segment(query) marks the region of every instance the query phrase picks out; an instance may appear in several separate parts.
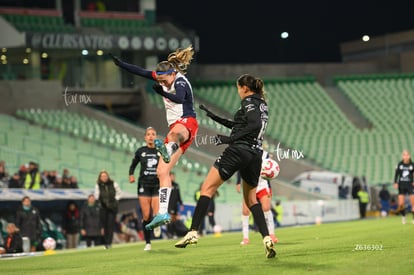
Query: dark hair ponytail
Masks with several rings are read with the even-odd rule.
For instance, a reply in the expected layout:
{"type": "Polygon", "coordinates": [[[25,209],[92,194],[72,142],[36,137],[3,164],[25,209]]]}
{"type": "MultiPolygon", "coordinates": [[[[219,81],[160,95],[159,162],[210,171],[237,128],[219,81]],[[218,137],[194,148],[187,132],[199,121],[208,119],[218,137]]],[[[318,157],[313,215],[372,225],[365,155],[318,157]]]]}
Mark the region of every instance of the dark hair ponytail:
{"type": "Polygon", "coordinates": [[[243,74],[245,75],[242,75],[238,78],[237,83],[240,86],[246,86],[250,89],[249,90],[255,93],[260,95],[264,100],[265,98],[264,85],[263,79],[257,78],[248,74],[243,74]]]}

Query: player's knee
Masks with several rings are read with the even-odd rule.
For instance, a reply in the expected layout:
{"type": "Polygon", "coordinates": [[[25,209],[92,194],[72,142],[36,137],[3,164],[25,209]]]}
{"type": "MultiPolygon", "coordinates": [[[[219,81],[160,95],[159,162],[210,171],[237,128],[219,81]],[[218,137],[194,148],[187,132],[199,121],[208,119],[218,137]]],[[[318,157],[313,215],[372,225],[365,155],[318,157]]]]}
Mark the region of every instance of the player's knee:
{"type": "Polygon", "coordinates": [[[167,135],[169,141],[175,141],[176,139],[176,132],[173,130],[171,130],[167,135]]]}
{"type": "Polygon", "coordinates": [[[262,208],[263,212],[266,212],[270,210],[270,207],[264,206],[262,204],[262,208]]]}
{"type": "Polygon", "coordinates": [[[173,141],[179,144],[181,144],[185,142],[188,138],[182,132],[178,131],[177,131],[173,129],[168,134],[168,139],[169,141],[173,141]]]}

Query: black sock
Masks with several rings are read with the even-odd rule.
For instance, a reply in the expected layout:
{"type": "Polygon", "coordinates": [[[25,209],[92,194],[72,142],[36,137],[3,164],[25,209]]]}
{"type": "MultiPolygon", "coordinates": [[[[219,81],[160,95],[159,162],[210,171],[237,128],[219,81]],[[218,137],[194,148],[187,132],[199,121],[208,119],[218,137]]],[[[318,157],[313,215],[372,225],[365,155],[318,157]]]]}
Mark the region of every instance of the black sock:
{"type": "Polygon", "coordinates": [[[146,243],[148,243],[149,245],[151,238],[151,232],[150,230],[146,230],[145,227],[146,225],[150,223],[150,221],[143,221],[144,232],[144,236],[146,243]]]}
{"type": "Polygon", "coordinates": [[[405,207],[401,207],[400,212],[400,213],[404,218],[406,213],[405,212],[405,207]]]}
{"type": "Polygon", "coordinates": [[[191,230],[195,230],[198,231],[202,221],[203,220],[205,216],[211,199],[208,197],[203,195],[203,196],[200,197],[198,201],[193,215],[191,227],[191,230]]]}
{"type": "Polygon", "coordinates": [[[250,210],[254,218],[254,220],[258,228],[260,233],[261,233],[262,237],[268,236],[269,234],[263,211],[259,204],[256,204],[252,206],[251,205],[250,210]]]}
{"type": "Polygon", "coordinates": [[[209,222],[211,227],[214,228],[215,224],[216,225],[215,221],[214,214],[210,216],[208,216],[209,222]]]}

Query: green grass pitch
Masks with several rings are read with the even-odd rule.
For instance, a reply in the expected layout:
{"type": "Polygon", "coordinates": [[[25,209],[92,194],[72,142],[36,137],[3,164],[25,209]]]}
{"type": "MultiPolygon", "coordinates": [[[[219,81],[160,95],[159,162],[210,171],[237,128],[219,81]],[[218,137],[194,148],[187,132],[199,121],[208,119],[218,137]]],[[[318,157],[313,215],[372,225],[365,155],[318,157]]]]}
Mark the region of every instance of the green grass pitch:
{"type": "Polygon", "coordinates": [[[99,247],[85,249],[57,251],[55,255],[0,259],[0,274],[169,274],[317,274],[414,274],[414,224],[411,224],[411,214],[406,225],[402,225],[399,217],[379,218],[346,222],[282,228],[275,230],[280,242],[275,245],[278,255],[273,259],[266,259],[260,233],[250,232],[251,244],[241,247],[239,244],[242,239],[241,232],[225,233],[220,237],[206,236],[199,239],[199,243],[183,249],[174,248],[175,240],[162,240],[153,242],[151,251],[145,252],[143,242],[113,246],[109,251],[99,247]]]}

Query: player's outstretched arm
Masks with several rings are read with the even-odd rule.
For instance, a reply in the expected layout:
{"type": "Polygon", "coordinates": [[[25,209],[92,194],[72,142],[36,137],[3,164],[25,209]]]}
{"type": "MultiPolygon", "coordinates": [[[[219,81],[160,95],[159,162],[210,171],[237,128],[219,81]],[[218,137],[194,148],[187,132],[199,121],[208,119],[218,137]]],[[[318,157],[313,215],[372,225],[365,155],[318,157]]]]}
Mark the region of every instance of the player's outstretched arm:
{"type": "Polygon", "coordinates": [[[115,56],[111,53],[107,54],[113,59],[114,64],[127,71],[133,74],[141,76],[148,79],[154,80],[154,75],[153,71],[147,70],[138,66],[122,61],[119,57],[115,56]]]}
{"type": "Polygon", "coordinates": [[[230,128],[234,127],[235,123],[234,121],[220,117],[219,116],[215,114],[202,104],[198,106],[200,109],[205,111],[208,117],[209,117],[215,121],[226,127],[232,129],[230,128]]]}

